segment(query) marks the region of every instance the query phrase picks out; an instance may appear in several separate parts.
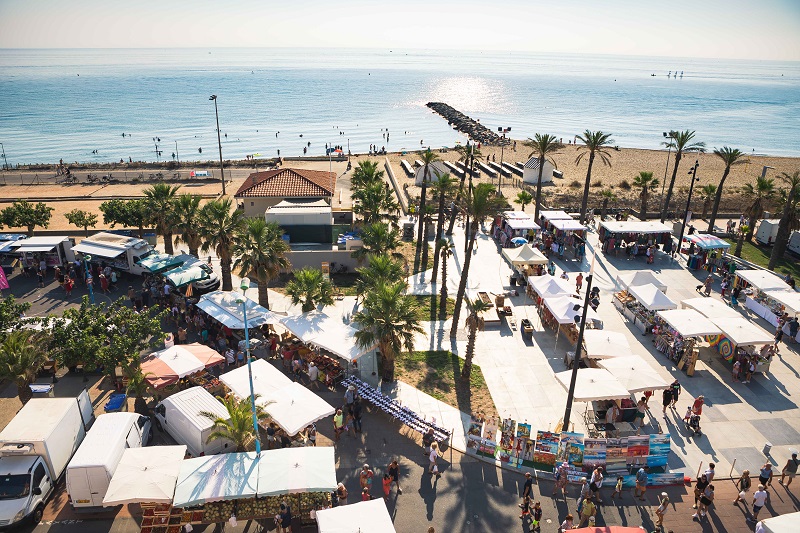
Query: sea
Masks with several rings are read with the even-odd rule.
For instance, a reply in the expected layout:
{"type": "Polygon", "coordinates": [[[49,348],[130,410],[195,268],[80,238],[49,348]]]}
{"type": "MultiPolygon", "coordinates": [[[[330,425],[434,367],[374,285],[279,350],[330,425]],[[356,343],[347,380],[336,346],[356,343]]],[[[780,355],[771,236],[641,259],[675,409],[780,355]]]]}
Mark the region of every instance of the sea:
{"type": "Polygon", "coordinates": [[[494,130],[507,127],[515,140],[549,132],[567,142],[586,129],[609,131],[618,146],[659,149],[668,130],[692,129],[710,147],[732,146],[749,153],[800,157],[800,62],[743,61],[711,59],[438,50],[360,49],[216,48],[208,49],[0,49],[0,142],[9,165],[32,163],[191,160],[218,159],[215,109],[209,95],[216,95],[224,159],[275,157],[325,154],[327,146],[339,146],[354,153],[366,152],[371,145],[393,151],[448,147],[467,140],[424,105],[431,100],[445,102],[494,130]]]}

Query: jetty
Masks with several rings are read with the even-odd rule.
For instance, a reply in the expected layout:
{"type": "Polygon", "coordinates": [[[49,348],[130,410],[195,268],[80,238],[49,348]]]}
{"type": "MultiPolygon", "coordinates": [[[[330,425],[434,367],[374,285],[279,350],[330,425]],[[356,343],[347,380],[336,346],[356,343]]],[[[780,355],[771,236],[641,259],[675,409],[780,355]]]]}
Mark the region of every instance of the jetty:
{"type": "Polygon", "coordinates": [[[482,124],[478,121],[464,114],[447,104],[442,102],[427,102],[427,106],[447,120],[449,125],[458,131],[464,133],[471,139],[476,142],[487,145],[493,145],[510,144],[510,139],[498,135],[482,124]]]}

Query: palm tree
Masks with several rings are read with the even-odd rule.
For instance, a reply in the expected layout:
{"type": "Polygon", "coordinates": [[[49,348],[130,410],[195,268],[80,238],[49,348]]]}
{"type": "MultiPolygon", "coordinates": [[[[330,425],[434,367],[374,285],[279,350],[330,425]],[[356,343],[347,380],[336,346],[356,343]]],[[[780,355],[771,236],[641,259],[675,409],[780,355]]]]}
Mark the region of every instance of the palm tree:
{"type": "Polygon", "coordinates": [[[700,194],[703,201],[703,209],[701,219],[705,220],[706,217],[716,192],[717,188],[716,184],[707,184],[700,188],[700,194]]]}
{"type": "Polygon", "coordinates": [[[294,273],[294,279],[289,282],[286,287],[286,292],[291,298],[293,305],[301,304],[302,313],[308,312],[314,309],[319,305],[331,305],[334,303],[333,296],[333,287],[330,281],[325,278],[320,269],[306,267],[294,273]]]}
{"type": "Polygon", "coordinates": [[[370,256],[386,254],[398,258],[404,257],[397,250],[401,247],[402,243],[400,237],[399,229],[390,227],[382,223],[373,223],[363,228],[361,234],[362,246],[354,251],[351,256],[361,261],[365,258],[370,256]]]}
{"type": "Polygon", "coordinates": [[[178,240],[183,242],[188,246],[190,255],[199,258],[198,252],[202,242],[199,232],[200,206],[201,196],[193,194],[180,194],[175,200],[174,205],[176,222],[175,228],[178,232],[178,240]]]}
{"type": "Polygon", "coordinates": [[[588,165],[580,213],[580,220],[583,224],[586,219],[586,215],[591,178],[592,167],[596,156],[599,156],[604,165],[611,167],[610,157],[611,155],[607,148],[615,142],[611,138],[611,134],[600,131],[591,131],[587,129],[583,135],[577,135],[575,138],[584,144],[578,147],[578,154],[575,161],[576,166],[588,153],[588,165]]]}
{"type": "MultiPolygon", "coordinates": [[[[207,442],[219,439],[224,439],[233,443],[237,452],[245,452],[255,443],[256,436],[253,426],[251,398],[249,397],[238,400],[231,394],[222,400],[228,414],[228,418],[221,418],[215,413],[201,410],[200,415],[212,421],[214,430],[207,438],[207,442]]],[[[265,415],[262,406],[256,405],[256,417],[262,419],[265,415]]]]}
{"type": "Polygon", "coordinates": [[[355,334],[357,344],[365,350],[377,346],[383,361],[383,381],[394,381],[395,362],[401,351],[412,351],[414,344],[414,334],[423,332],[417,313],[418,304],[415,297],[403,294],[405,288],[403,283],[382,284],[368,293],[364,301],[363,309],[353,316],[353,320],[358,330],[355,334]]]}
{"type": "Polygon", "coordinates": [[[523,212],[524,212],[526,206],[530,204],[534,198],[528,191],[524,190],[519,192],[513,202],[520,205],[523,212]]]}
{"type": "Polygon", "coordinates": [[[616,202],[617,198],[614,192],[610,189],[603,189],[600,194],[603,200],[601,211],[601,220],[604,220],[606,216],[609,201],[613,201],[616,202]]]}
{"type": "Polygon", "coordinates": [[[484,320],[481,315],[489,309],[491,305],[479,298],[467,303],[471,310],[466,320],[465,324],[468,329],[468,341],[465,354],[465,360],[461,375],[462,379],[469,380],[472,368],[472,360],[474,355],[475,345],[478,330],[483,331],[484,327],[484,320]]]}
{"type": "Polygon", "coordinates": [[[633,179],[634,187],[641,189],[640,195],[641,201],[642,199],[640,214],[640,219],[644,221],[647,220],[647,205],[649,198],[650,192],[654,191],[659,183],[658,179],[653,177],[653,173],[651,172],[642,171],[633,179]]]}
{"type": "Polygon", "coordinates": [[[669,136],[669,140],[661,144],[667,147],[675,150],[675,157],[673,170],[672,174],[662,208],[660,221],[663,223],[666,217],[671,199],[678,169],[683,153],[694,152],[705,152],[705,142],[694,142],[695,131],[689,130],[670,132],[669,136]]]}
{"type": "Polygon", "coordinates": [[[447,263],[449,259],[453,255],[455,248],[455,244],[451,241],[447,239],[440,239],[439,246],[439,254],[441,257],[441,266],[442,274],[440,291],[439,312],[440,321],[446,319],[446,309],[448,293],[447,280],[447,263]]]}
{"type": "Polygon", "coordinates": [[[365,161],[360,161],[354,170],[351,179],[351,187],[353,191],[359,190],[375,183],[382,183],[383,181],[384,172],[378,168],[378,162],[370,160],[363,160],[365,161]]]}
{"type": "Polygon", "coordinates": [[[231,197],[209,201],[201,210],[200,219],[199,234],[203,240],[202,249],[205,252],[213,248],[221,263],[222,291],[232,291],[231,267],[233,242],[243,222],[243,211],[233,208],[231,197]]]}
{"type": "MultiPolygon", "coordinates": [[[[461,178],[455,201],[455,205],[459,204],[464,193],[464,188],[465,180],[468,173],[470,178],[470,182],[472,181],[475,158],[482,159],[482,154],[475,143],[471,144],[468,141],[466,145],[456,145],[455,149],[459,154],[459,161],[463,162],[467,169],[461,178]]],[[[454,226],[457,216],[457,211],[455,208],[452,213],[446,235],[452,235],[454,226]]]]}
{"type": "Polygon", "coordinates": [[[38,372],[48,360],[46,353],[38,344],[31,330],[15,330],[8,333],[0,345],[0,379],[7,379],[15,383],[19,400],[24,404],[33,397],[30,386],[35,380],[38,372]]]}
{"type": "Polygon", "coordinates": [[[466,209],[472,219],[468,231],[468,245],[463,266],[454,310],[453,321],[450,333],[451,339],[456,336],[461,307],[462,306],[467,283],[472,255],[480,224],[488,217],[496,215],[503,209],[506,204],[505,200],[495,195],[494,188],[490,183],[479,183],[471,192],[467,200],[466,209]]]}
{"type": "Polygon", "coordinates": [[[354,214],[361,216],[364,224],[370,224],[387,220],[395,224],[399,218],[397,214],[400,208],[395,198],[394,192],[389,188],[385,182],[375,182],[355,190],[352,194],[352,199],[354,203],[353,210],[354,214]]]}
{"type": "Polygon", "coordinates": [[[174,186],[163,183],[157,183],[144,190],[145,202],[150,212],[151,219],[156,227],[156,233],[164,238],[165,253],[172,255],[174,253],[173,244],[173,231],[175,220],[175,205],[176,195],[180,186],[174,186]]]}
{"type": "Polygon", "coordinates": [[[752,183],[745,184],[742,188],[743,193],[752,199],[751,204],[745,209],[744,214],[749,219],[749,230],[744,238],[751,243],[756,222],[762,218],[766,206],[764,201],[774,196],[774,180],[759,176],[754,187],[752,183]]]}
{"type": "Polygon", "coordinates": [[[736,247],[734,252],[734,256],[741,258],[741,254],[745,235],[750,232],[750,227],[746,224],[742,224],[744,225],[740,225],[737,231],[737,236],[736,247]]]}
{"type": "Polygon", "coordinates": [[[236,234],[232,249],[232,255],[237,257],[232,267],[242,276],[254,274],[258,282],[258,288],[259,304],[269,310],[269,295],[267,286],[270,280],[278,276],[282,270],[288,269],[292,267],[287,257],[290,247],[282,237],[284,232],[275,222],[268,223],[262,218],[246,218],[236,234]]]}
{"type": "Polygon", "coordinates": [[[367,265],[357,269],[359,276],[355,284],[357,297],[361,297],[382,283],[394,284],[402,280],[404,273],[403,267],[399,261],[392,257],[387,255],[376,255],[371,256],[367,265]]]}
{"type": "Polygon", "coordinates": [[[143,373],[140,366],[136,366],[125,368],[125,376],[128,382],[126,389],[126,393],[130,396],[134,396],[135,400],[134,404],[136,413],[144,415],[148,415],[148,410],[144,395],[150,391],[150,384],[147,379],[150,376],[155,376],[152,372],[143,373]]]}
{"type": "Polygon", "coordinates": [[[536,133],[532,139],[530,138],[522,143],[531,150],[529,157],[536,156],[539,160],[539,171],[538,175],[535,199],[535,214],[534,219],[538,221],[541,204],[541,191],[543,168],[546,160],[550,160],[555,167],[555,162],[551,159],[550,155],[562,149],[563,145],[557,139],[554,135],[536,133]]]}
{"type": "Polygon", "coordinates": [[[436,172],[436,179],[432,184],[434,194],[438,196],[438,207],[437,224],[435,238],[435,248],[433,270],[431,279],[432,283],[436,282],[439,263],[439,247],[443,234],[445,201],[448,196],[451,196],[455,189],[455,180],[451,177],[449,173],[440,174],[436,172]]]}
{"type": "Polygon", "coordinates": [[[783,172],[778,178],[789,187],[783,202],[783,208],[778,231],[768,265],[769,270],[774,269],[779,259],[783,257],[786,249],[792,228],[798,226],[798,200],[800,200],[800,171],[795,171],[793,175],[783,172]]]}
{"type": "Polygon", "coordinates": [[[723,161],[725,165],[725,169],[717,189],[712,209],[708,230],[709,235],[714,233],[714,226],[717,215],[725,181],[730,173],[731,167],[736,165],[740,165],[749,162],[744,153],[739,150],[725,146],[720,149],[714,149],[713,153],[723,161]]]}
{"type": "Polygon", "coordinates": [[[420,255],[422,265],[427,265],[428,252],[427,237],[427,225],[424,221],[424,215],[426,212],[426,198],[428,182],[430,178],[430,164],[439,159],[437,154],[428,148],[421,156],[423,164],[423,180],[421,188],[420,205],[420,219],[418,225],[418,231],[415,256],[415,272],[420,264],[420,255]]]}

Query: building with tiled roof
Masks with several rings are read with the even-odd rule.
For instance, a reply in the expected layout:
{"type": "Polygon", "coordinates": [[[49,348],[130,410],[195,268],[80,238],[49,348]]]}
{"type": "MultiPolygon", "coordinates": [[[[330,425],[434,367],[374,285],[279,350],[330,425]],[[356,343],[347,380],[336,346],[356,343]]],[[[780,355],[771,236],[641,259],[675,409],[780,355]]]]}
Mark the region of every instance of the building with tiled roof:
{"type": "Polygon", "coordinates": [[[238,203],[243,204],[245,215],[253,217],[264,216],[266,210],[286,199],[325,200],[329,205],[334,194],[336,181],[336,174],[331,172],[302,169],[281,168],[275,170],[253,173],[247,178],[234,195],[238,203]]]}

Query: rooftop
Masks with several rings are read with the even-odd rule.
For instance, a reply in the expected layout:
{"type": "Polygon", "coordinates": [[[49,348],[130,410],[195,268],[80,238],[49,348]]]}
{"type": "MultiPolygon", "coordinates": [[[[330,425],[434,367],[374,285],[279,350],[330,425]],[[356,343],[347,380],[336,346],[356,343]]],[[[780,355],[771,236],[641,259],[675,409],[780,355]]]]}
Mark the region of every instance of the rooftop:
{"type": "Polygon", "coordinates": [[[331,172],[302,169],[284,168],[251,174],[240,187],[234,196],[240,197],[330,197],[334,194],[336,179],[336,174],[331,172]]]}

